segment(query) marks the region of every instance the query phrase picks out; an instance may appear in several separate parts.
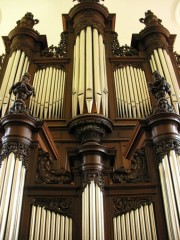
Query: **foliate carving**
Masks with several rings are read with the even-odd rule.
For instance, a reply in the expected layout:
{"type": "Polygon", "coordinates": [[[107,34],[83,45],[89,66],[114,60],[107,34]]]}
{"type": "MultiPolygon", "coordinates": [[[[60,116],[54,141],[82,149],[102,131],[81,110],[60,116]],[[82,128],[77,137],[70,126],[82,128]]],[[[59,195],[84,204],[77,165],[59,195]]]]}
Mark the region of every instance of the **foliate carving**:
{"type": "Polygon", "coordinates": [[[18,20],[17,23],[17,27],[23,27],[30,28],[32,29],[34,25],[39,23],[39,20],[38,19],[34,19],[34,17],[32,13],[28,12],[24,15],[25,16],[20,19],[22,20],[18,20]]]}
{"type": "Polygon", "coordinates": [[[149,205],[153,202],[152,201],[150,197],[139,198],[135,198],[123,197],[124,198],[118,197],[113,199],[113,204],[114,212],[115,216],[120,216],[118,215],[126,214],[128,212],[141,208],[141,206],[149,205]]]}
{"type": "Polygon", "coordinates": [[[50,157],[49,153],[45,152],[41,149],[39,149],[38,157],[37,162],[37,170],[36,179],[36,183],[47,184],[59,184],[57,183],[70,184],[72,181],[72,177],[71,173],[62,168],[60,169],[54,169],[54,161],[51,160],[50,157]]]}
{"type": "Polygon", "coordinates": [[[154,26],[155,25],[161,25],[162,20],[157,18],[156,14],[155,16],[154,13],[149,10],[145,13],[145,18],[140,18],[139,21],[144,24],[145,24],[146,27],[154,26]]]}
{"type": "Polygon", "coordinates": [[[71,217],[72,215],[72,200],[70,199],[51,198],[38,198],[33,200],[33,205],[35,206],[44,207],[45,209],[55,213],[58,214],[65,216],[71,217]]]}
{"type": "Polygon", "coordinates": [[[91,182],[92,181],[93,181],[98,185],[101,190],[103,190],[104,186],[104,180],[102,172],[98,171],[84,171],[82,174],[82,189],[85,189],[88,183],[89,185],[91,182]]]}
{"type": "Polygon", "coordinates": [[[157,103],[153,108],[153,114],[155,114],[161,112],[174,112],[174,108],[170,105],[167,99],[165,98],[166,94],[168,94],[170,98],[172,104],[171,95],[170,86],[164,77],[161,77],[161,76],[158,71],[155,71],[153,74],[152,79],[153,77],[153,83],[149,83],[149,90],[155,97],[157,101],[157,103]]]}
{"type": "Polygon", "coordinates": [[[64,72],[66,68],[66,64],[64,63],[46,63],[44,64],[38,64],[38,70],[42,70],[48,68],[48,67],[52,67],[59,70],[64,70],[64,72]]]}
{"type": "Polygon", "coordinates": [[[65,31],[61,33],[61,39],[59,44],[58,45],[58,46],[51,45],[50,47],[42,51],[41,54],[42,56],[47,57],[56,58],[65,57],[67,56],[68,46],[68,32],[65,31]]]}
{"type": "Polygon", "coordinates": [[[75,132],[76,135],[81,139],[81,143],[84,144],[85,142],[92,141],[97,142],[99,143],[104,136],[112,131],[112,126],[110,122],[105,118],[100,118],[97,116],[92,117],[94,116],[92,115],[86,117],[84,114],[84,120],[83,117],[78,119],[73,120],[69,126],[69,129],[71,133],[75,132]]]}
{"type": "Polygon", "coordinates": [[[179,140],[171,139],[165,139],[160,141],[155,144],[156,154],[157,152],[157,158],[158,162],[161,162],[164,156],[169,154],[170,150],[175,150],[175,151],[179,156],[180,154],[180,142],[179,140]]]}
{"type": "Polygon", "coordinates": [[[112,177],[114,183],[124,183],[122,182],[129,183],[145,182],[149,181],[149,179],[146,162],[146,158],[144,149],[140,149],[142,150],[136,150],[136,151],[133,155],[133,157],[131,161],[131,169],[126,169],[123,167],[120,168],[114,171],[112,177]]]}
{"type": "Polygon", "coordinates": [[[111,32],[111,46],[112,54],[118,57],[123,56],[136,56],[138,55],[138,51],[135,49],[125,44],[125,45],[120,47],[120,45],[118,39],[118,34],[115,32],[111,32]]]}
{"type": "Polygon", "coordinates": [[[86,20],[88,21],[79,24],[75,29],[75,34],[76,36],[80,34],[80,32],[84,29],[86,29],[86,27],[90,26],[95,29],[97,29],[100,34],[103,35],[104,33],[103,27],[102,25],[98,23],[93,21],[94,20],[90,21],[86,20]]]}
{"type": "Polygon", "coordinates": [[[14,153],[15,157],[22,161],[23,165],[27,168],[28,168],[28,159],[30,152],[30,147],[27,143],[13,142],[7,142],[2,145],[2,147],[0,157],[0,166],[4,159],[10,155],[10,153],[14,153]]]}
{"type": "Polygon", "coordinates": [[[35,96],[35,92],[34,87],[29,84],[30,79],[30,75],[29,73],[25,73],[22,78],[22,80],[12,85],[12,86],[10,89],[9,94],[13,93],[15,96],[15,101],[9,113],[12,114],[14,114],[21,113],[30,115],[29,110],[26,106],[25,102],[24,101],[28,99],[31,95],[35,96]]]}

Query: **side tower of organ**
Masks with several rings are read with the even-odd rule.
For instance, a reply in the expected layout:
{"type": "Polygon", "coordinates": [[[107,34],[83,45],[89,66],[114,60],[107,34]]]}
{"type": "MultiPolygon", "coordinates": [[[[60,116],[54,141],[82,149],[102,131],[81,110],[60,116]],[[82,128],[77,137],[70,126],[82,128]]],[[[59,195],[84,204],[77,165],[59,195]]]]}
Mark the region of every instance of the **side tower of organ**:
{"type": "Polygon", "coordinates": [[[140,32],[132,35],[131,45],[120,46],[115,29],[115,14],[110,14],[107,8],[98,0],[80,0],[67,14],[63,14],[63,32],[58,46],[47,46],[46,35],[41,35],[35,29],[39,21],[29,11],[17,22],[17,26],[8,35],[3,37],[6,50],[0,69],[0,113],[1,117],[0,132],[1,137],[0,198],[0,239],[34,239],[85,240],[176,239],[180,239],[180,187],[180,136],[179,132],[180,120],[180,101],[179,86],[180,76],[179,54],[174,54],[173,46],[175,35],[170,34],[155,14],[148,10],[140,21],[145,26],[140,32]]]}

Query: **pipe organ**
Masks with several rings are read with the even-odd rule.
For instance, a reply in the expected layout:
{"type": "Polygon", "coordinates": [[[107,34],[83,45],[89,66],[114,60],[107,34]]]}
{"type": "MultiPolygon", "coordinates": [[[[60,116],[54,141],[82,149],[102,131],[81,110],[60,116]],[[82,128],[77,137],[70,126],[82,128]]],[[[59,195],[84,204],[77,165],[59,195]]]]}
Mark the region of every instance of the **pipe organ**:
{"type": "Polygon", "coordinates": [[[72,7],[68,14],[62,14],[63,30],[58,46],[48,46],[46,36],[36,32],[36,25],[39,21],[29,11],[21,18],[7,36],[3,36],[6,52],[0,59],[0,165],[0,239],[11,240],[55,239],[60,240],[134,240],[145,239],[149,240],[162,239],[176,240],[180,238],[180,146],[179,85],[180,81],[178,55],[173,53],[173,44],[176,36],[170,33],[154,13],[148,10],[140,22],[146,26],[137,34],[133,34],[130,45],[120,46],[115,29],[115,16],[98,0],[76,0],[77,4],[72,7]]]}

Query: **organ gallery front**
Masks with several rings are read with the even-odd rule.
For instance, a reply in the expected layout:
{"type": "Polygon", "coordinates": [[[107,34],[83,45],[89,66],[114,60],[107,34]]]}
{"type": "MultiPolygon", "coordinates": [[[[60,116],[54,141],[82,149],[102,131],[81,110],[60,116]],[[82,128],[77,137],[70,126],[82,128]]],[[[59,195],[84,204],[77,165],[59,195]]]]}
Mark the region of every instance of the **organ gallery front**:
{"type": "Polygon", "coordinates": [[[40,21],[29,12],[20,18],[8,35],[3,37],[6,53],[1,57],[0,78],[0,140],[0,240],[34,240],[131,240],[180,239],[180,114],[180,93],[179,89],[180,69],[179,55],[174,53],[173,46],[175,38],[163,25],[162,21],[149,9],[140,20],[143,29],[137,34],[132,35],[131,45],[120,46],[115,28],[115,14],[111,14],[100,0],[78,0],[76,5],[67,14],[63,14],[63,32],[58,46],[48,46],[46,36],[36,31],[36,25],[40,21]]]}

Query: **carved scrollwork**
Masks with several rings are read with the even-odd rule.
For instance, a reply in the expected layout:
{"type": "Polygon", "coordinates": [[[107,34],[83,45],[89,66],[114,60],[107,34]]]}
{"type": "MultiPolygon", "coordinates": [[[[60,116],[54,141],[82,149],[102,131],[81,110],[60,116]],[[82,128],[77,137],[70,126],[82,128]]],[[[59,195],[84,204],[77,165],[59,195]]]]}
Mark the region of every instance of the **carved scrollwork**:
{"type": "Polygon", "coordinates": [[[4,143],[1,150],[0,159],[0,166],[4,159],[10,155],[10,153],[14,153],[15,157],[22,161],[22,162],[26,169],[28,168],[28,159],[30,152],[30,147],[27,143],[13,142],[7,142],[5,143],[4,143]]]}
{"type": "Polygon", "coordinates": [[[125,44],[125,45],[120,47],[120,45],[118,39],[118,34],[115,32],[111,32],[111,47],[112,53],[113,55],[118,57],[123,56],[137,56],[138,54],[137,50],[125,44]]]}
{"type": "Polygon", "coordinates": [[[134,210],[141,208],[141,206],[143,206],[148,205],[152,203],[152,199],[149,197],[139,198],[121,197],[116,197],[118,198],[113,198],[113,204],[114,212],[115,216],[120,216],[118,215],[126,214],[126,213],[131,211],[134,210]]]}
{"type": "Polygon", "coordinates": [[[180,141],[175,139],[165,139],[160,141],[155,144],[156,154],[157,152],[157,158],[158,162],[161,162],[164,156],[169,154],[170,150],[175,150],[175,151],[179,156],[180,154],[180,141]]]}
{"type": "Polygon", "coordinates": [[[54,161],[51,160],[50,157],[49,153],[45,152],[41,149],[39,149],[38,157],[37,162],[37,170],[36,179],[36,183],[47,184],[59,184],[57,183],[70,184],[72,181],[72,177],[71,173],[62,168],[60,169],[54,169],[54,161]]]}
{"type": "Polygon", "coordinates": [[[104,181],[102,172],[98,171],[86,171],[82,173],[82,189],[85,189],[88,183],[89,185],[91,182],[92,181],[93,181],[98,185],[101,190],[103,190],[104,186],[104,181]]]}
{"type": "Polygon", "coordinates": [[[36,198],[38,199],[33,199],[33,205],[35,206],[44,207],[45,209],[55,213],[57,213],[61,215],[71,217],[72,215],[72,200],[70,199],[51,198],[50,198],[36,198]]]}
{"type": "Polygon", "coordinates": [[[144,149],[140,149],[142,150],[136,150],[136,151],[133,155],[133,157],[131,161],[131,169],[126,169],[123,167],[122,167],[118,169],[113,172],[112,177],[114,183],[130,183],[145,182],[149,181],[148,173],[147,169],[145,152],[144,149]]]}
{"type": "Polygon", "coordinates": [[[59,44],[58,45],[58,46],[51,45],[51,46],[41,52],[41,55],[45,57],[58,58],[62,57],[66,57],[67,56],[68,46],[68,32],[65,31],[61,33],[61,39],[59,44]]]}

